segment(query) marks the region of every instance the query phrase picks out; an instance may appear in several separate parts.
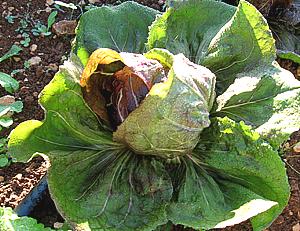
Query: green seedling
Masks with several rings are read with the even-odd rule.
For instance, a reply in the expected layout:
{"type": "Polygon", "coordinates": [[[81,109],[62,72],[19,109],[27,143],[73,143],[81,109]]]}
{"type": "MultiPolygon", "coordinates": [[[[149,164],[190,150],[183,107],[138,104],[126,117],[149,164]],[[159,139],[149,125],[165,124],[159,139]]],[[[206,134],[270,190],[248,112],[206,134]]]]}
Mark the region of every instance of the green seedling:
{"type": "Polygon", "coordinates": [[[50,30],[52,26],[55,22],[56,17],[58,12],[57,11],[53,11],[49,16],[47,22],[47,26],[46,26],[39,21],[36,23],[34,27],[31,31],[34,36],[41,36],[39,35],[47,36],[51,35],[51,31],[50,30]]]}
{"type": "Polygon", "coordinates": [[[22,34],[23,40],[20,41],[20,45],[21,43],[24,47],[28,47],[30,45],[31,39],[28,33],[25,32],[22,34]]]}
{"type": "MultiPolygon", "coordinates": [[[[15,102],[13,97],[9,98],[7,95],[5,99],[4,98],[5,96],[0,98],[0,130],[4,127],[6,128],[13,124],[13,120],[10,116],[15,112],[21,112],[23,107],[23,103],[20,101],[15,102]]],[[[1,86],[8,92],[12,94],[15,91],[19,88],[19,84],[17,80],[16,80],[11,76],[5,73],[1,72],[0,73],[0,86],[1,86]]],[[[9,51],[0,58],[0,62],[1,62],[19,54],[22,49],[21,47],[14,45],[13,45],[9,51]]]]}
{"type": "Polygon", "coordinates": [[[18,16],[8,15],[4,18],[6,19],[8,23],[13,24],[14,24],[14,21],[17,17],[18,19],[18,16]]]}
{"type": "Polygon", "coordinates": [[[19,55],[19,54],[22,50],[22,48],[16,45],[12,45],[12,46],[8,52],[6,53],[1,57],[0,58],[0,62],[5,61],[3,60],[9,59],[9,58],[14,56],[19,55]]]}
{"type": "Polygon", "coordinates": [[[28,30],[27,28],[28,28],[29,23],[27,19],[26,18],[22,18],[19,23],[19,26],[15,31],[22,34],[24,32],[28,30]]]}
{"type": "Polygon", "coordinates": [[[0,138],[0,168],[1,168],[5,167],[9,165],[11,160],[8,155],[7,152],[7,146],[8,140],[5,138],[0,138]]]}
{"type": "MultiPolygon", "coordinates": [[[[17,81],[9,75],[5,73],[1,72],[0,73],[0,86],[2,86],[7,92],[12,93],[17,90],[19,86],[18,81],[17,81]]],[[[1,57],[0,58],[0,62],[2,62],[14,56],[19,54],[22,50],[22,48],[16,45],[13,45],[7,53],[6,53],[1,57]]]]}
{"type": "Polygon", "coordinates": [[[28,60],[25,61],[23,67],[24,65],[24,69],[29,69],[30,68],[30,64],[28,60]]]}
{"type": "Polygon", "coordinates": [[[19,84],[18,81],[17,81],[9,75],[5,73],[1,72],[0,73],[0,84],[7,92],[12,93],[18,89],[19,88],[19,84]]]}
{"type": "Polygon", "coordinates": [[[15,75],[22,72],[22,70],[20,69],[17,69],[13,70],[10,74],[10,76],[14,77],[15,75]]]}

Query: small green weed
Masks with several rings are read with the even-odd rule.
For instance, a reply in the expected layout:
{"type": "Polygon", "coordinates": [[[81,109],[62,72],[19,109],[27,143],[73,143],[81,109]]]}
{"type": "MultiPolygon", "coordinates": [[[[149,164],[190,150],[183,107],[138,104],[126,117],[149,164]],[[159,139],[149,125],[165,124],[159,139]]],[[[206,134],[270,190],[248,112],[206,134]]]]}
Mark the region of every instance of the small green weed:
{"type": "Polygon", "coordinates": [[[11,162],[12,161],[7,152],[7,146],[8,140],[5,138],[0,138],[0,168],[2,168],[8,166],[11,162]]]}
{"type": "MultiPolygon", "coordinates": [[[[13,120],[10,116],[15,112],[17,113],[22,111],[23,105],[24,104],[20,101],[15,101],[13,96],[5,96],[0,98],[1,99],[0,106],[0,130],[4,127],[6,128],[13,124],[13,120]]],[[[17,80],[15,80],[12,76],[2,72],[0,72],[0,86],[1,86],[8,92],[12,94],[15,91],[19,88],[19,84],[17,80]]],[[[19,46],[13,45],[7,53],[6,53],[1,57],[0,58],[0,62],[1,62],[10,58],[13,56],[17,55],[23,50],[19,46]]]]}

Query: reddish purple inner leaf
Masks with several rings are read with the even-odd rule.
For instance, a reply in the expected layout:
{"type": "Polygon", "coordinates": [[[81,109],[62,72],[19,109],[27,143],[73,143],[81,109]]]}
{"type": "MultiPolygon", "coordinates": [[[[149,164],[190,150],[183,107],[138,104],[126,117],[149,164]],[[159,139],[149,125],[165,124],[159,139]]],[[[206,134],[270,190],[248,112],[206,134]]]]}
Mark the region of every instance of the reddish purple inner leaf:
{"type": "Polygon", "coordinates": [[[124,58],[126,67],[114,73],[113,77],[106,78],[102,78],[101,93],[105,99],[107,110],[112,128],[114,130],[126,119],[129,114],[139,106],[150,90],[153,84],[164,81],[166,77],[165,71],[162,65],[158,62],[154,60],[150,60],[141,55],[125,53],[124,58]],[[126,60],[131,60],[127,64],[126,60]]]}

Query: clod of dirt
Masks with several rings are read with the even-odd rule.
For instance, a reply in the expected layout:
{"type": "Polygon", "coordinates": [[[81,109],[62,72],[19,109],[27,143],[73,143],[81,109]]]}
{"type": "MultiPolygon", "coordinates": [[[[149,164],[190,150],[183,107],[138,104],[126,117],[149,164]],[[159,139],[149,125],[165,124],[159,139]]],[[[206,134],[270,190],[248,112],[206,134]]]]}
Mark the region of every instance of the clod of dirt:
{"type": "Polygon", "coordinates": [[[8,7],[8,9],[7,7],[8,11],[12,12],[15,8],[13,7],[8,7]]]}
{"type": "Polygon", "coordinates": [[[46,7],[45,12],[49,13],[53,10],[52,9],[51,7],[46,7]]]}
{"type": "Polygon", "coordinates": [[[16,175],[15,178],[19,180],[23,179],[22,178],[22,174],[20,173],[16,175]]]}
{"type": "Polygon", "coordinates": [[[292,227],[292,231],[300,231],[300,223],[298,223],[292,227]]]}
{"type": "Polygon", "coordinates": [[[54,0],[46,0],[46,4],[49,5],[49,6],[54,4],[54,0]]]}
{"type": "Polygon", "coordinates": [[[99,3],[102,1],[98,0],[88,0],[88,2],[92,4],[99,3]]]}
{"type": "Polygon", "coordinates": [[[10,95],[7,95],[0,98],[0,104],[6,106],[11,104],[15,102],[15,98],[14,97],[10,95]]]}
{"type": "Polygon", "coordinates": [[[55,63],[51,63],[47,66],[48,70],[54,71],[52,72],[57,72],[59,68],[58,67],[55,63]]]}
{"type": "Polygon", "coordinates": [[[36,51],[38,46],[36,44],[32,44],[30,47],[30,51],[33,52],[35,52],[36,51]]]}
{"type": "Polygon", "coordinates": [[[64,223],[56,222],[55,221],[54,225],[53,225],[55,229],[58,229],[62,228],[63,224],[64,223]]]}
{"type": "Polygon", "coordinates": [[[300,142],[299,142],[296,144],[295,145],[293,148],[294,152],[295,152],[299,153],[300,151],[300,142]]]}
{"type": "Polygon", "coordinates": [[[28,60],[29,66],[35,66],[41,63],[42,59],[38,56],[35,56],[33,57],[28,60]]]}
{"type": "Polygon", "coordinates": [[[19,57],[13,57],[13,59],[16,63],[17,62],[21,61],[21,58],[19,57]]]}
{"type": "Polygon", "coordinates": [[[74,35],[77,24],[76,20],[63,20],[54,24],[52,27],[54,33],[59,36],[64,35],[74,35]]]}

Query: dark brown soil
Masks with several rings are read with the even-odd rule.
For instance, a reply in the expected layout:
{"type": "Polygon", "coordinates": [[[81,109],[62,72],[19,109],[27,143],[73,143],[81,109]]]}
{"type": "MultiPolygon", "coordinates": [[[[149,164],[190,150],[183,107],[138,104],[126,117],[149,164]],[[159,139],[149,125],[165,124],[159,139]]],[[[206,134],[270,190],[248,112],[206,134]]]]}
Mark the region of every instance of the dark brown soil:
{"type": "Polygon", "coordinates": [[[288,70],[294,74],[295,78],[298,78],[296,79],[300,80],[300,65],[289,60],[283,59],[277,59],[277,60],[281,67],[282,67],[288,70]]]}
{"type": "MultiPolygon", "coordinates": [[[[6,73],[10,73],[14,70],[21,70],[15,77],[20,82],[20,89],[13,95],[18,99],[22,100],[24,104],[23,112],[14,115],[15,122],[11,128],[0,132],[0,136],[7,136],[11,130],[21,122],[30,119],[34,119],[43,120],[44,114],[38,103],[38,95],[44,87],[53,77],[58,67],[67,57],[70,51],[73,36],[57,36],[53,34],[47,37],[40,36],[36,37],[30,34],[31,41],[30,45],[37,44],[37,49],[33,52],[30,47],[24,48],[20,56],[0,63],[0,70],[6,73]],[[28,68],[24,68],[24,62],[35,56],[41,57],[41,62],[37,65],[32,66],[28,68]]],[[[20,19],[29,16],[32,22],[29,26],[29,31],[38,20],[46,24],[49,13],[44,10],[48,7],[45,0],[29,0],[25,1],[3,0],[0,4],[0,55],[4,54],[14,43],[19,45],[22,39],[16,30],[18,28],[20,19]],[[19,15],[14,24],[9,24],[5,18],[8,14],[15,15],[19,15]]],[[[31,189],[45,173],[46,169],[45,163],[39,158],[31,162],[25,164],[17,163],[12,165],[8,168],[0,169],[0,175],[4,176],[5,181],[0,183],[0,206],[9,206],[14,208],[18,203],[31,189]],[[17,174],[22,174],[21,180],[17,179],[17,174]],[[11,185],[7,186],[10,181],[11,185]]],[[[287,164],[287,168],[292,195],[288,206],[268,230],[273,231],[294,231],[293,227],[300,222],[300,193],[299,189],[300,181],[300,159],[298,154],[289,149],[282,158],[287,164]]],[[[31,215],[48,226],[53,226],[53,223],[62,221],[47,193],[31,215]]],[[[56,21],[64,20],[76,20],[82,11],[78,10],[73,11],[63,7],[64,12],[59,12],[58,17],[56,21]]],[[[298,78],[300,78],[300,70],[299,66],[289,61],[279,60],[280,65],[290,70],[298,78]]],[[[136,0],[138,2],[156,9],[162,10],[165,0],[136,0]]],[[[252,230],[248,221],[243,223],[223,230],[240,231],[252,230]]],[[[291,146],[295,143],[300,141],[300,131],[292,136],[289,145],[291,146]]],[[[97,5],[108,4],[115,4],[123,1],[109,0],[99,0],[97,5]]],[[[64,0],[64,2],[77,4],[80,2],[87,4],[87,0],[83,1],[77,0],[64,0]]],[[[4,90],[0,88],[0,96],[5,94],[4,90]]],[[[185,230],[181,227],[177,227],[173,230],[185,230]]],[[[81,9],[85,6],[81,4],[81,9]]]]}
{"type": "Polygon", "coordinates": [[[31,217],[35,218],[38,222],[43,224],[47,227],[49,227],[54,228],[54,224],[57,222],[62,223],[65,221],[57,211],[54,203],[50,196],[48,188],[43,194],[41,199],[34,208],[32,212],[28,215],[31,217]]]}
{"type": "Polygon", "coordinates": [[[49,165],[42,157],[37,157],[27,163],[14,163],[9,166],[10,167],[0,168],[0,174],[1,178],[0,187],[0,206],[3,206],[15,208],[26,196],[37,184],[40,180],[46,173],[49,165]]]}

